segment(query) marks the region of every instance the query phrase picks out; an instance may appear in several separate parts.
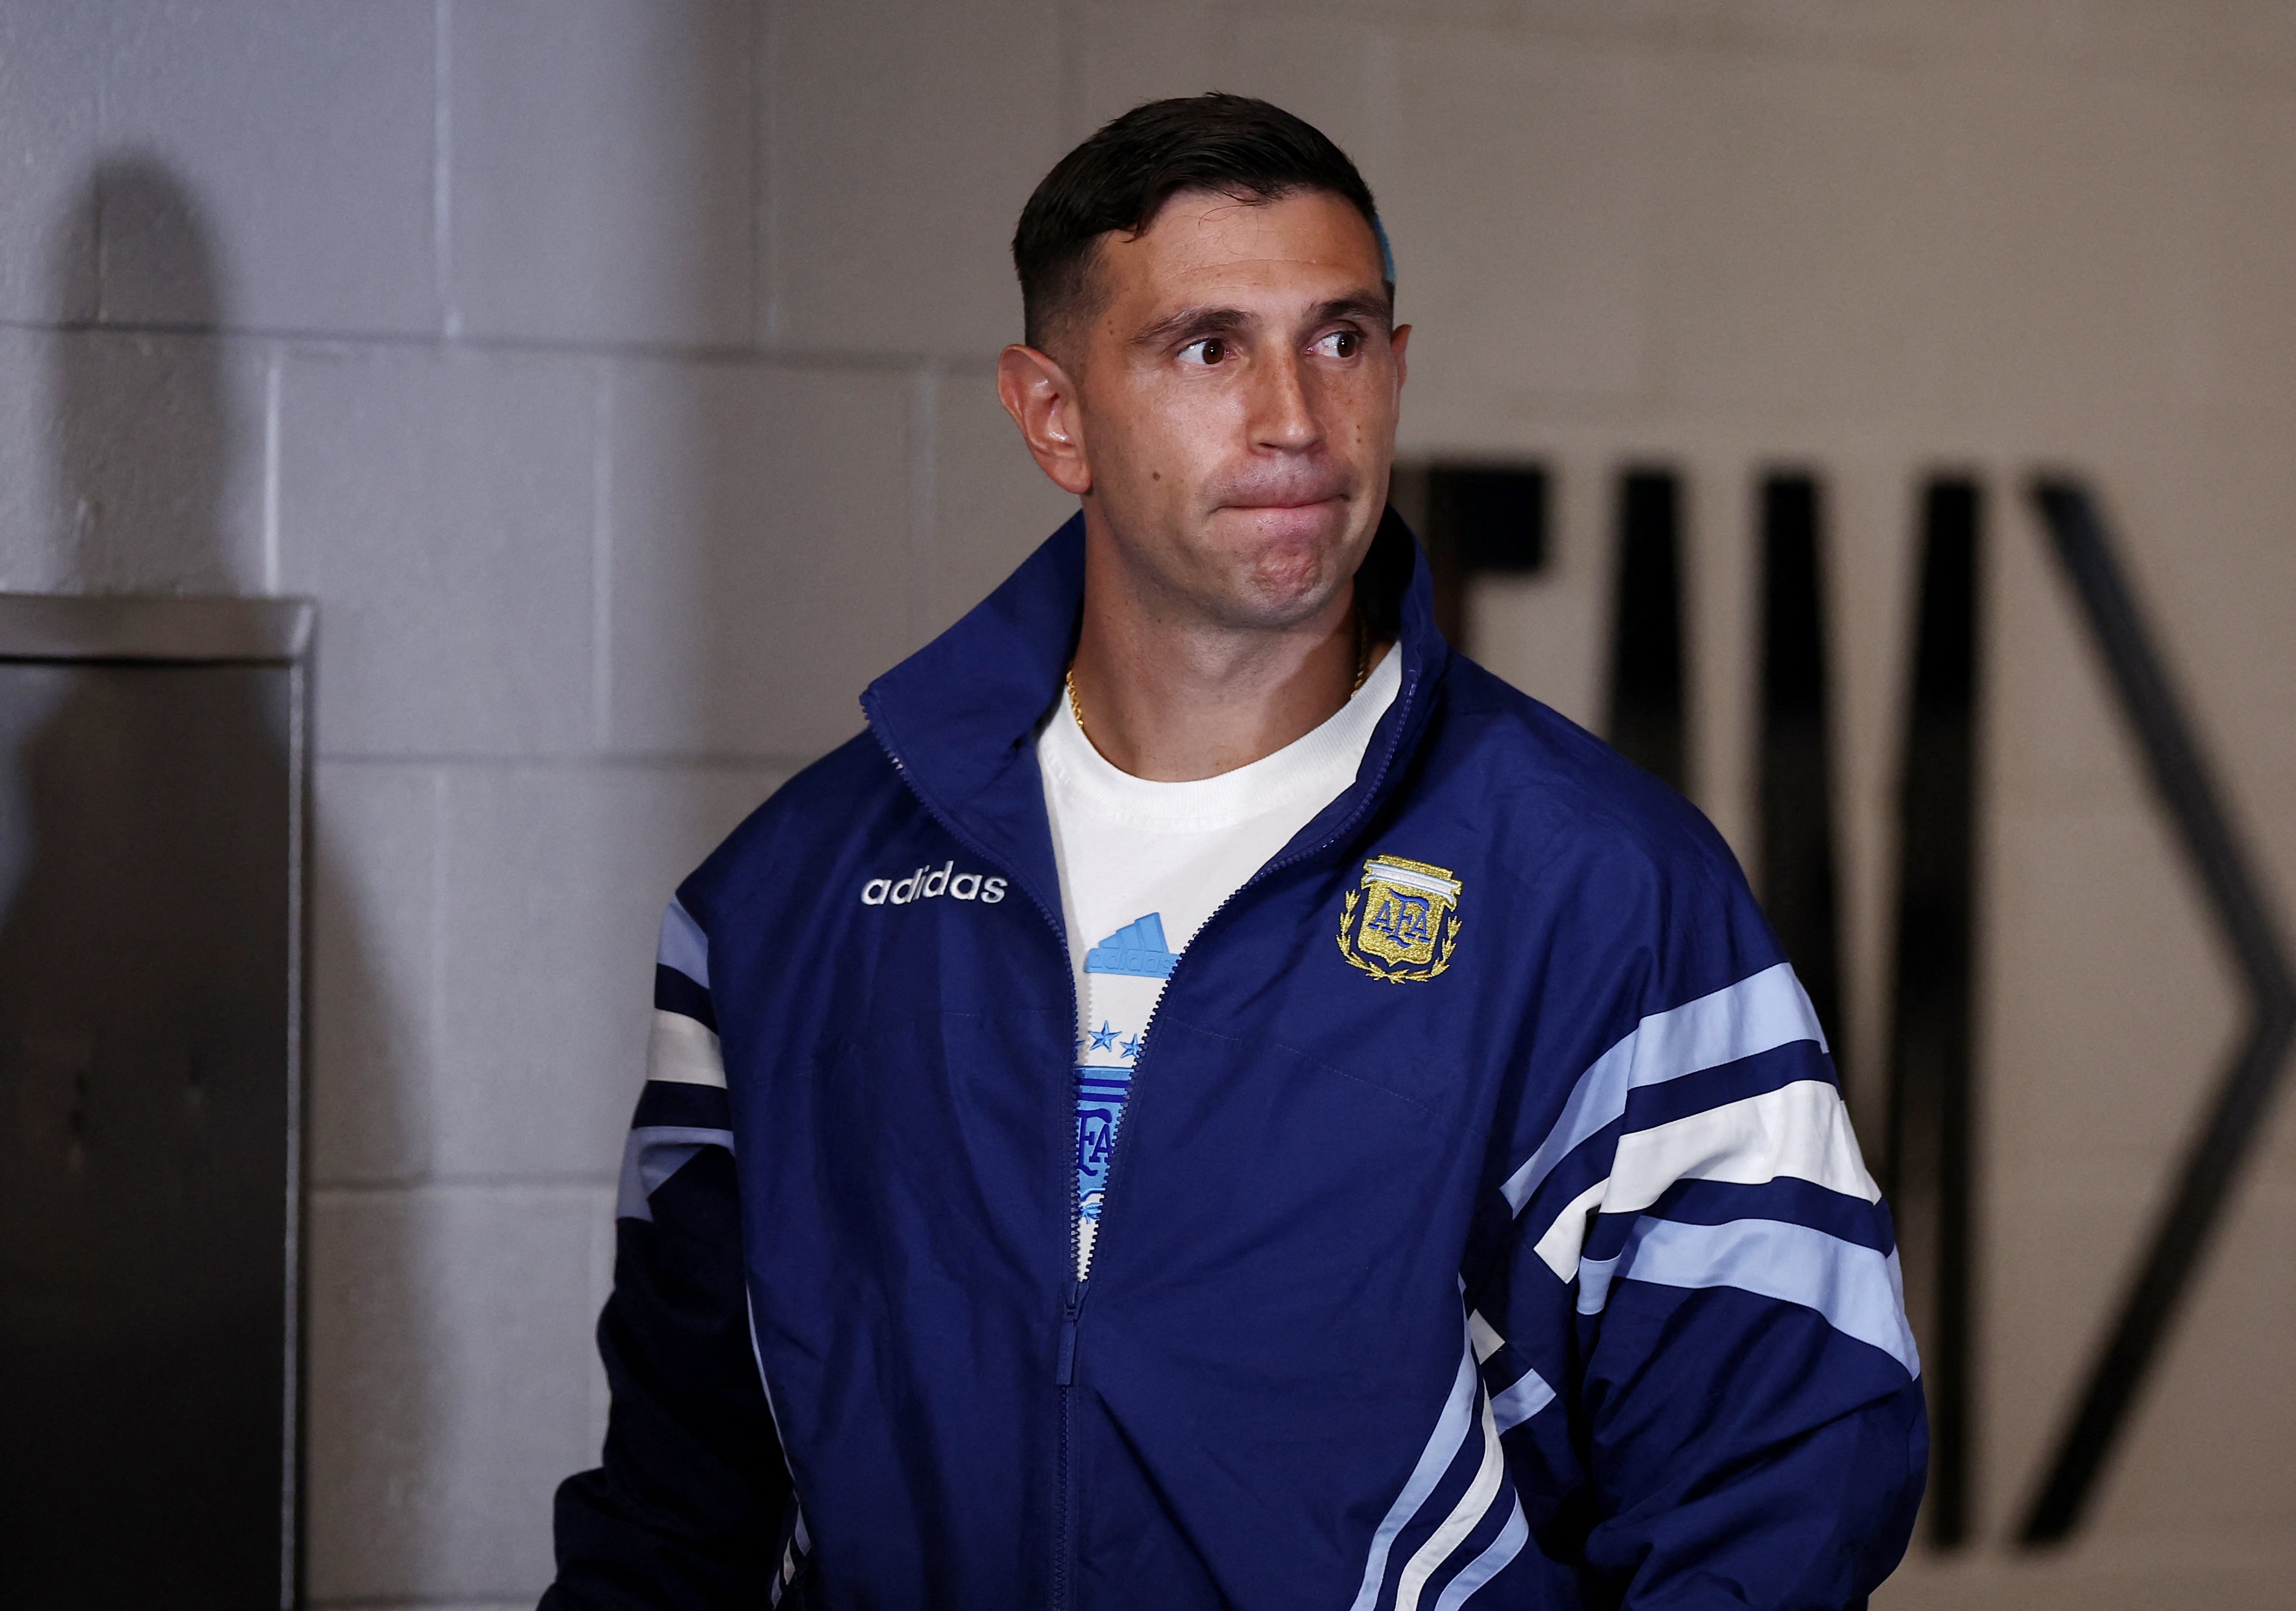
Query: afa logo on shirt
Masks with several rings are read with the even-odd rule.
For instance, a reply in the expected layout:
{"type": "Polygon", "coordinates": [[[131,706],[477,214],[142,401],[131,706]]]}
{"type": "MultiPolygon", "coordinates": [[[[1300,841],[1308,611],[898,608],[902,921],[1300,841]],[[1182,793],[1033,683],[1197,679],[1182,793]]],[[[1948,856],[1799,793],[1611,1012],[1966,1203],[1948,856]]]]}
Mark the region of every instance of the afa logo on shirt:
{"type": "Polygon", "coordinates": [[[1458,904],[1463,885],[1447,869],[1396,856],[1378,855],[1365,861],[1358,887],[1344,895],[1338,938],[1341,952],[1349,964],[1385,982],[1423,982],[1447,969],[1456,945],[1460,924],[1458,904]]]}

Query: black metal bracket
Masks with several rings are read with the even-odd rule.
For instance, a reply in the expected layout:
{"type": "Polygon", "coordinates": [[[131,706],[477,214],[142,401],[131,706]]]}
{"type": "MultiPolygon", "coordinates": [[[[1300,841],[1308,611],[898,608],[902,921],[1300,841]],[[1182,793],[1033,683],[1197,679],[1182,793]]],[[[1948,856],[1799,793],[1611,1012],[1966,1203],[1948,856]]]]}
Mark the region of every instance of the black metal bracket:
{"type": "Polygon", "coordinates": [[[2252,1010],[2250,1026],[2183,1165],[2171,1202],[2159,1222],[2060,1442],[2021,1531],[2023,1543],[2041,1546],[2062,1541],[2075,1527],[2252,1146],[2296,1037],[2296,979],[2266,900],[2112,552],[2111,541],[2087,488],[2069,478],[2044,476],[2030,490],[2079,601],[2152,774],[2236,964],[2252,1010]]]}

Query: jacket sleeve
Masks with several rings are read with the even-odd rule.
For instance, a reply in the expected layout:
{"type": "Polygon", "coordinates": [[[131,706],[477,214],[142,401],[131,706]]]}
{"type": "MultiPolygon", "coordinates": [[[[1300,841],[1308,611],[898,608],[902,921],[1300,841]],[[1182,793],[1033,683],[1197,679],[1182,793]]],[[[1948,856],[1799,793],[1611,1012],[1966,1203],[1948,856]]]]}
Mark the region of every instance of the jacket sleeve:
{"type": "Polygon", "coordinates": [[[1902,1556],[1923,1489],[1928,1442],[1915,1346],[1905,1316],[1890,1217],[1860,1157],[1821,1027],[1734,869],[1704,899],[1659,903],[1693,928],[1652,937],[1621,972],[1632,981],[1610,1027],[1625,1031],[1585,1063],[1562,1106],[1502,1185],[1509,1223],[1498,1274],[1481,1296],[1483,1373],[1522,1493],[1573,1492],[1564,1510],[1531,1517],[1558,1557],[1576,1559],[1591,1603],[1638,1608],[1750,1607],[1825,1611],[1860,1606],[1902,1556]]]}
{"type": "Polygon", "coordinates": [[[645,1083],[627,1144],[618,1193],[614,1286],[597,1328],[611,1400],[602,1467],[570,1476],[558,1489],[554,1509],[557,1578],[542,1600],[543,1611],[702,1611],[774,1604],[801,1547],[785,1466],[750,1338],[730,1111],[709,992],[706,941],[683,907],[673,901],[664,922],[645,1083]]]}

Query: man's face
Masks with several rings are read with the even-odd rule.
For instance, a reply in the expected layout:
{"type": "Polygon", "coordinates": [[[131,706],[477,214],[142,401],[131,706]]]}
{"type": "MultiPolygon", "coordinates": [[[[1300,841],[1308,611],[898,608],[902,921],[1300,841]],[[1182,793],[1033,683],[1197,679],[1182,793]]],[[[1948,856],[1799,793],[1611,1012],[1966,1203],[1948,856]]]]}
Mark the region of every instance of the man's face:
{"type": "Polygon", "coordinates": [[[1390,308],[1376,236],[1346,200],[1314,191],[1254,203],[1193,191],[1172,197],[1140,236],[1104,236],[1094,270],[1097,316],[1062,346],[1076,394],[1078,446],[1088,474],[1087,519],[1105,531],[1135,585],[1191,616],[1235,627],[1288,626],[1316,615],[1352,577],[1375,531],[1386,501],[1408,330],[1390,331],[1390,308]]]}

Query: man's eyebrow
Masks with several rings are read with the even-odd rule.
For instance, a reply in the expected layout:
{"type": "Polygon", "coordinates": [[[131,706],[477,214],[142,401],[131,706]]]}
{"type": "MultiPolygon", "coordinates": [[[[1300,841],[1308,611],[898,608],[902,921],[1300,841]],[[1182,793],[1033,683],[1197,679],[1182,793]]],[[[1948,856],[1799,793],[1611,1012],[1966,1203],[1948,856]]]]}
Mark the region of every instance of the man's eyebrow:
{"type": "Polygon", "coordinates": [[[1182,308],[1136,332],[1132,339],[1133,346],[1156,348],[1183,335],[1196,336],[1217,334],[1241,329],[1256,322],[1251,315],[1240,309],[1212,305],[1197,305],[1182,308]]]}
{"type": "Polygon", "coordinates": [[[1327,323],[1338,319],[1354,317],[1376,323],[1385,327],[1392,324],[1393,304],[1391,297],[1383,293],[1358,291],[1324,301],[1311,310],[1308,323],[1313,326],[1327,323]]]}
{"type": "MultiPolygon", "coordinates": [[[[1236,308],[1206,304],[1183,307],[1140,331],[1131,339],[1132,345],[1144,348],[1160,347],[1184,335],[1198,338],[1236,331],[1258,323],[1256,316],[1236,308]]],[[[1309,309],[1306,323],[1313,327],[1345,318],[1358,318],[1387,328],[1392,324],[1392,299],[1386,293],[1362,290],[1327,299],[1309,309]]]]}

